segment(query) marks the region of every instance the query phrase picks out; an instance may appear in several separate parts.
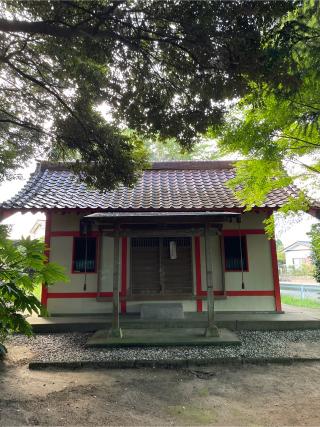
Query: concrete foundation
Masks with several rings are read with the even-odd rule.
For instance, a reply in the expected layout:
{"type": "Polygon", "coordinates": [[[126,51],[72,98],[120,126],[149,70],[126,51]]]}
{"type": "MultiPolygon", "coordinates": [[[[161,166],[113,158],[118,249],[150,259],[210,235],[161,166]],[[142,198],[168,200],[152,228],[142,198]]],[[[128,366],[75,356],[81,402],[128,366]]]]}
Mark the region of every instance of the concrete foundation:
{"type": "MultiPolygon", "coordinates": [[[[300,329],[320,329],[320,310],[314,309],[306,309],[298,307],[285,306],[285,313],[223,313],[215,312],[215,319],[216,325],[220,328],[227,328],[233,330],[277,330],[300,329]]],[[[112,318],[111,315],[84,316],[42,317],[29,317],[28,320],[31,323],[34,333],[85,332],[92,332],[102,329],[107,329],[111,327],[112,318]]],[[[144,329],[149,328],[153,329],[170,328],[198,328],[204,330],[207,326],[207,313],[185,313],[185,319],[167,320],[141,319],[139,315],[130,314],[124,315],[120,315],[120,326],[125,329],[144,329]]]]}
{"type": "Polygon", "coordinates": [[[221,329],[218,337],[205,336],[205,331],[201,329],[180,329],[172,328],[170,329],[128,329],[123,332],[123,337],[121,338],[111,336],[108,334],[108,330],[99,330],[90,337],[87,342],[86,347],[144,347],[155,346],[159,347],[166,346],[205,345],[205,346],[212,345],[218,346],[233,345],[241,345],[241,342],[236,334],[226,329],[221,329]]]}

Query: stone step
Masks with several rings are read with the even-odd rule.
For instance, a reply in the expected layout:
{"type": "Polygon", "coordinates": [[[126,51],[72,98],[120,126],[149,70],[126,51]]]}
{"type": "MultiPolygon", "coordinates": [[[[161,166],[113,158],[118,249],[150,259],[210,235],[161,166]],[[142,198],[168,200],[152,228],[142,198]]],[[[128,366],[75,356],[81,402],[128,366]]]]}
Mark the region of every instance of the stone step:
{"type": "Polygon", "coordinates": [[[137,329],[139,330],[131,329],[123,330],[123,338],[110,336],[110,330],[105,329],[99,330],[89,337],[85,346],[88,347],[137,347],[160,346],[160,347],[193,345],[200,346],[220,346],[241,345],[241,342],[237,334],[229,330],[225,329],[220,329],[220,335],[216,337],[209,337],[205,335],[205,331],[200,329],[181,329],[174,328],[170,329],[137,329]]]}
{"type": "Polygon", "coordinates": [[[140,310],[140,315],[141,319],[163,320],[167,320],[184,319],[184,314],[183,307],[182,303],[150,303],[148,304],[142,304],[140,310]]]}

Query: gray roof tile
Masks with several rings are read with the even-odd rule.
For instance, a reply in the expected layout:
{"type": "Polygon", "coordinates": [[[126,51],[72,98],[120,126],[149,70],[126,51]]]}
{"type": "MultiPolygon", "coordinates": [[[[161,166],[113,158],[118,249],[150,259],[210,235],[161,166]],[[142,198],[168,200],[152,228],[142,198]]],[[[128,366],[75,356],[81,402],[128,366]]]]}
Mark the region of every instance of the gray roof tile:
{"type": "MultiPolygon", "coordinates": [[[[242,207],[241,203],[237,200],[231,190],[225,185],[228,180],[234,177],[234,170],[231,162],[221,161],[184,161],[182,162],[164,162],[154,163],[150,169],[145,170],[136,184],[133,188],[127,188],[121,185],[115,190],[101,193],[97,190],[87,188],[85,184],[80,182],[76,176],[68,169],[67,165],[47,162],[41,162],[34,173],[21,191],[11,199],[0,204],[0,208],[5,209],[86,209],[115,211],[120,210],[156,210],[216,210],[238,208],[242,207]]],[[[288,186],[287,188],[273,191],[261,207],[276,208],[284,204],[289,196],[297,197],[298,189],[294,186],[288,186]]]]}

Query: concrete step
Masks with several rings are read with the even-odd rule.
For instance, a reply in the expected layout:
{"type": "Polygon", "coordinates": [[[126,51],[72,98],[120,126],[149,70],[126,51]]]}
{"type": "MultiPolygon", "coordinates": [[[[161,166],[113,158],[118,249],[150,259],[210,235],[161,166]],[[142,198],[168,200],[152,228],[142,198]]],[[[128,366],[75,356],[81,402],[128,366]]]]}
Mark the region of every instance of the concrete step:
{"type": "MultiPolygon", "coordinates": [[[[216,313],[216,323],[218,327],[234,330],[274,330],[303,329],[320,329],[320,310],[313,309],[294,308],[290,307],[291,312],[285,307],[287,312],[282,314],[272,313],[238,313],[220,312],[216,313]]],[[[93,332],[99,329],[106,329],[110,328],[112,320],[112,315],[96,316],[98,315],[87,316],[73,315],[75,316],[45,317],[30,317],[26,319],[31,323],[34,333],[80,332],[93,332]]],[[[207,323],[207,317],[206,313],[189,313],[187,312],[184,319],[168,319],[164,320],[146,319],[141,319],[139,314],[128,314],[120,316],[120,324],[123,329],[151,329],[174,328],[205,328],[207,323]]]]}
{"type": "Polygon", "coordinates": [[[140,315],[143,320],[151,319],[154,320],[173,320],[180,319],[178,320],[184,319],[184,314],[183,307],[182,303],[154,303],[152,304],[141,304],[140,315]]]}
{"type": "Polygon", "coordinates": [[[220,329],[220,335],[217,337],[207,337],[204,330],[194,329],[185,329],[174,328],[170,329],[128,329],[123,332],[123,337],[112,337],[109,330],[99,330],[89,337],[85,346],[88,347],[101,347],[105,348],[110,347],[138,347],[161,346],[159,347],[192,345],[203,346],[212,346],[241,345],[241,342],[236,333],[226,329],[220,329]]]}

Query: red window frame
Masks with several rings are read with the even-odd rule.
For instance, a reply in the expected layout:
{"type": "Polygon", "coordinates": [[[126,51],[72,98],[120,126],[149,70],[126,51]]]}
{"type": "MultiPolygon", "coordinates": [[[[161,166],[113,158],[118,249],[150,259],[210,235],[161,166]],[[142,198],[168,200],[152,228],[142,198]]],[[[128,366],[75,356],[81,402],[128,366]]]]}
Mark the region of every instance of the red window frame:
{"type": "Polygon", "coordinates": [[[76,271],[74,270],[75,260],[75,243],[76,239],[82,238],[85,239],[85,236],[74,236],[73,239],[73,246],[71,264],[71,274],[96,274],[97,272],[98,252],[98,240],[97,236],[90,236],[89,234],[88,238],[93,239],[95,239],[95,249],[96,247],[95,256],[95,267],[94,271],[86,272],[88,273],[76,271]]]}
{"type": "Polygon", "coordinates": [[[225,239],[228,238],[232,237],[235,238],[243,238],[245,242],[245,249],[243,252],[244,257],[245,255],[246,263],[246,268],[243,269],[243,272],[249,272],[249,263],[248,250],[247,235],[243,234],[242,234],[239,236],[235,231],[235,234],[231,234],[225,235],[223,236],[224,242],[224,271],[227,272],[242,272],[242,269],[228,269],[226,263],[225,244],[225,239]]]}

